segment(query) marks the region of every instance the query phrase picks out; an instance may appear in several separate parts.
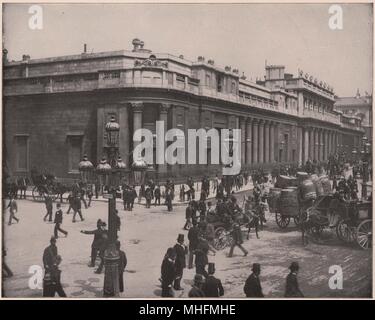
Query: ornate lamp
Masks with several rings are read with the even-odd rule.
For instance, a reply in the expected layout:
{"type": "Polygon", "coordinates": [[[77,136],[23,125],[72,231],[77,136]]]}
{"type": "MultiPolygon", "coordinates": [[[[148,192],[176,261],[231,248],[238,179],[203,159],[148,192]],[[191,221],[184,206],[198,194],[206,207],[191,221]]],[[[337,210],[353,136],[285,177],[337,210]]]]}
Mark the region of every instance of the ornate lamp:
{"type": "Polygon", "coordinates": [[[123,161],[120,155],[119,155],[117,159],[116,164],[114,169],[116,173],[117,180],[116,183],[116,187],[118,187],[120,185],[122,178],[127,170],[127,166],[126,165],[123,161]]]}
{"type": "Polygon", "coordinates": [[[96,171],[98,175],[100,186],[107,184],[107,180],[109,175],[110,175],[112,169],[110,165],[108,163],[104,155],[102,159],[97,166],[96,171]]]}
{"type": "Polygon", "coordinates": [[[88,159],[87,155],[85,154],[83,157],[82,161],[79,164],[79,171],[81,175],[81,180],[86,183],[89,179],[90,180],[91,173],[94,169],[94,167],[92,163],[88,159]]]}
{"type": "Polygon", "coordinates": [[[133,162],[132,167],[134,174],[134,182],[136,185],[140,185],[144,183],[146,171],[148,167],[148,166],[145,160],[141,159],[138,159],[133,162]]]}
{"type": "Polygon", "coordinates": [[[114,116],[112,116],[109,122],[106,124],[105,129],[105,130],[107,134],[107,144],[112,147],[117,145],[118,143],[120,126],[119,125],[116,121],[114,116]]]}

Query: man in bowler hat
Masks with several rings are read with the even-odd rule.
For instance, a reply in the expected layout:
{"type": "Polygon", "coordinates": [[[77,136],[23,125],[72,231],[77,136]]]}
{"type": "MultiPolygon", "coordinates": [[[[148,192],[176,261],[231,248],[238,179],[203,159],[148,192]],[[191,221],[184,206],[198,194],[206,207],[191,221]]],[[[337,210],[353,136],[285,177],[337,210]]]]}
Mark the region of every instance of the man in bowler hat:
{"type": "Polygon", "coordinates": [[[238,223],[234,223],[233,226],[232,237],[233,235],[233,243],[230,249],[230,251],[228,257],[232,257],[233,255],[234,248],[237,246],[241,249],[244,254],[244,256],[247,256],[248,252],[242,245],[243,243],[242,233],[240,227],[238,223]]]}
{"type": "Polygon", "coordinates": [[[217,278],[214,276],[215,270],[215,264],[213,263],[209,263],[208,266],[208,277],[207,277],[204,285],[203,286],[203,291],[206,297],[220,297],[224,295],[224,289],[222,285],[221,280],[217,278]]]}
{"type": "Polygon", "coordinates": [[[262,289],[259,277],[261,270],[260,264],[258,263],[254,263],[252,267],[252,272],[250,276],[247,279],[245,283],[244,290],[246,297],[254,298],[257,297],[264,297],[263,292],[262,294],[262,289]]]}
{"type": "Polygon", "coordinates": [[[305,297],[299,288],[297,277],[297,274],[299,270],[299,264],[296,262],[292,262],[289,268],[290,269],[290,273],[288,275],[286,279],[285,297],[305,297]]]}
{"type": "Polygon", "coordinates": [[[184,236],[183,234],[179,234],[177,239],[177,243],[175,244],[174,249],[176,252],[176,262],[175,260],[176,277],[174,283],[174,289],[177,290],[184,290],[182,289],[180,284],[183,274],[183,269],[186,268],[186,258],[187,248],[184,244],[184,236]]]}

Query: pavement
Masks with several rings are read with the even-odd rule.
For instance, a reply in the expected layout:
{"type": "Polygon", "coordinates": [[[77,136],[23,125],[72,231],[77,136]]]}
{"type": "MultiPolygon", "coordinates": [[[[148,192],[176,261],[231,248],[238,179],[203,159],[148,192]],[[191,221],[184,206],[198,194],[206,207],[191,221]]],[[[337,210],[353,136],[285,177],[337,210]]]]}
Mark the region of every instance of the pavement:
{"type": "MultiPolygon", "coordinates": [[[[256,239],[254,232],[250,233],[250,239],[246,241],[246,234],[244,229],[244,246],[249,252],[247,257],[242,257],[242,252],[236,247],[233,258],[227,258],[228,248],[209,256],[209,261],[216,264],[216,276],[222,280],[226,298],[244,298],[243,285],[250,273],[252,263],[257,262],[261,264],[262,271],[260,277],[264,293],[268,298],[279,298],[283,296],[288,268],[292,261],[298,261],[301,267],[298,277],[301,289],[306,297],[370,297],[372,285],[372,250],[364,251],[353,245],[343,245],[331,231],[325,231],[322,243],[311,242],[306,246],[302,246],[300,233],[292,223],[284,230],[278,229],[273,215],[269,214],[267,218],[267,226],[260,233],[260,239],[256,239]],[[343,288],[334,290],[329,288],[330,267],[339,265],[343,272],[343,288]]],[[[178,206],[170,214],[165,206],[152,206],[149,210],[138,204],[132,212],[122,210],[122,206],[118,206],[122,223],[119,238],[128,258],[128,263],[125,274],[125,292],[120,295],[124,298],[159,298],[161,291],[159,280],[161,263],[167,248],[174,245],[179,233],[183,233],[187,242],[187,232],[182,229],[185,221],[185,206],[178,206]]],[[[7,250],[6,262],[13,272],[15,276],[3,280],[3,294],[8,297],[42,297],[42,290],[34,287],[37,277],[29,267],[41,265],[43,250],[48,244],[54,225],[42,221],[45,211],[45,204],[27,200],[18,200],[20,222],[10,225],[4,224],[4,239],[7,250]]],[[[69,232],[68,237],[62,237],[57,240],[58,251],[63,260],[61,265],[63,286],[69,298],[102,298],[104,274],[95,274],[94,269],[88,267],[91,245],[94,236],[81,234],[79,230],[94,230],[98,218],[107,221],[108,206],[105,202],[97,201],[88,209],[83,209],[84,222],[72,223],[72,215],[64,214],[63,228],[69,232]]],[[[185,289],[175,294],[179,297],[187,297],[195,273],[194,269],[185,269],[182,284],[185,289]]],[[[7,223],[9,212],[6,211],[3,217],[7,223]]],[[[240,199],[250,191],[236,195],[240,199]]],[[[63,202],[63,211],[66,212],[68,205],[63,202]]]]}

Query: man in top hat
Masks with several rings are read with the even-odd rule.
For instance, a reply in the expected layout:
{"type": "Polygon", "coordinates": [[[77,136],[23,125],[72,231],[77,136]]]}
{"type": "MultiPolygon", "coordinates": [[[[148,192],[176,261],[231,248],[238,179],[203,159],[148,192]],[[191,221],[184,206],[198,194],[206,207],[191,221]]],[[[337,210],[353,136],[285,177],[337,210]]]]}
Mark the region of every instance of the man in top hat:
{"type": "Polygon", "coordinates": [[[56,239],[53,235],[50,239],[50,244],[49,246],[45,248],[43,255],[43,264],[46,271],[50,270],[53,266],[56,260],[56,258],[58,254],[58,250],[56,244],[56,239]]]}
{"type": "Polygon", "coordinates": [[[199,237],[200,231],[198,227],[197,222],[198,221],[194,220],[191,227],[188,232],[189,247],[188,264],[188,268],[191,269],[193,268],[193,261],[195,250],[197,249],[199,242],[199,237]]]}
{"type": "Polygon", "coordinates": [[[179,234],[177,239],[177,243],[175,244],[174,249],[176,253],[176,259],[175,263],[176,277],[174,283],[174,289],[177,290],[183,290],[183,289],[180,284],[183,275],[183,271],[186,266],[186,258],[185,256],[187,252],[187,248],[184,244],[184,234],[179,234]]]}
{"type": "Polygon", "coordinates": [[[13,220],[16,220],[17,224],[19,222],[19,218],[18,218],[14,215],[18,212],[18,208],[16,200],[15,201],[14,197],[11,197],[8,205],[7,208],[9,207],[9,211],[10,213],[8,225],[11,225],[13,220]]]}
{"type": "Polygon", "coordinates": [[[176,275],[175,265],[176,253],[174,249],[175,248],[168,248],[167,252],[163,260],[161,268],[161,275],[162,291],[161,296],[164,297],[173,297],[173,294],[171,288],[176,275]]]}
{"type": "Polygon", "coordinates": [[[215,264],[213,263],[209,263],[208,266],[208,276],[203,286],[203,291],[205,295],[205,297],[220,297],[224,295],[224,289],[222,285],[221,280],[215,277],[214,278],[215,268],[215,264]]]}
{"type": "Polygon", "coordinates": [[[106,225],[107,224],[100,219],[98,219],[97,222],[97,229],[91,231],[87,231],[81,230],[81,233],[86,234],[93,234],[94,238],[91,247],[91,261],[89,265],[89,267],[95,267],[95,264],[96,258],[101,247],[104,232],[105,234],[106,232],[105,227],[106,225]]]}
{"type": "Polygon", "coordinates": [[[246,297],[254,298],[259,297],[264,297],[263,292],[262,294],[262,289],[259,277],[261,270],[260,264],[258,263],[254,263],[252,267],[252,272],[250,276],[247,279],[245,283],[244,290],[246,297]]]}
{"type": "Polygon", "coordinates": [[[292,262],[289,268],[290,269],[290,273],[288,275],[286,279],[285,297],[304,297],[303,293],[300,291],[297,279],[297,274],[299,270],[299,264],[296,262],[292,262]]]}
{"type": "Polygon", "coordinates": [[[204,297],[205,297],[203,290],[202,291],[205,280],[204,282],[204,277],[200,274],[196,274],[194,278],[194,283],[190,291],[189,292],[188,296],[193,298],[204,297]]]}
{"type": "Polygon", "coordinates": [[[55,238],[58,238],[58,230],[66,236],[68,235],[68,232],[62,229],[61,226],[61,225],[63,221],[63,213],[61,209],[61,204],[59,203],[57,203],[56,208],[57,206],[57,210],[55,214],[54,223],[55,223],[54,234],[55,238]]]}

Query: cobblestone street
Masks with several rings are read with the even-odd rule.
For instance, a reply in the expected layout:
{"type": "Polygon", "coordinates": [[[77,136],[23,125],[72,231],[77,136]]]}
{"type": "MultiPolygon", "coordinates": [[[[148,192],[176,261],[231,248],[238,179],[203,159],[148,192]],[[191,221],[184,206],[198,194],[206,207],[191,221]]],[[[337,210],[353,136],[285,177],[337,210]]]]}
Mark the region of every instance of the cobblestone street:
{"type": "MultiPolygon", "coordinates": [[[[289,264],[293,261],[298,261],[301,267],[299,275],[300,286],[306,297],[369,297],[371,293],[371,262],[372,250],[364,251],[354,246],[343,245],[332,235],[327,232],[323,237],[328,240],[321,244],[311,243],[307,247],[302,247],[300,233],[292,223],[285,231],[278,228],[273,217],[268,217],[267,227],[261,232],[259,241],[252,232],[249,241],[245,240],[244,247],[249,250],[249,255],[245,258],[236,250],[233,258],[227,258],[228,248],[209,257],[210,262],[216,262],[216,276],[222,279],[225,290],[225,297],[244,297],[243,290],[244,283],[251,270],[252,263],[259,262],[262,267],[261,279],[265,297],[282,297],[289,264]],[[330,265],[340,265],[343,270],[344,281],[342,290],[331,290],[328,285],[330,265]]],[[[174,245],[178,233],[187,233],[181,229],[184,224],[185,206],[176,207],[173,213],[168,213],[165,206],[146,208],[139,205],[131,212],[122,210],[122,205],[117,202],[122,224],[119,237],[129,260],[124,276],[125,282],[125,292],[120,296],[128,298],[132,297],[147,298],[159,297],[161,290],[159,281],[161,261],[168,247],[174,245]]],[[[45,211],[45,204],[24,200],[18,200],[20,223],[4,226],[7,263],[14,273],[14,277],[5,279],[3,286],[4,294],[9,297],[42,297],[42,290],[30,289],[28,283],[31,276],[28,272],[30,265],[42,265],[42,254],[53,232],[53,224],[42,222],[45,211]]],[[[104,274],[98,275],[94,273],[94,269],[88,267],[92,236],[81,234],[80,230],[95,230],[97,218],[107,220],[107,203],[95,201],[90,209],[83,210],[85,221],[72,223],[72,214],[64,216],[63,228],[69,232],[68,238],[60,237],[57,242],[59,253],[63,259],[61,266],[62,272],[62,282],[68,297],[81,298],[101,297],[103,284],[104,274]]],[[[182,283],[185,290],[179,293],[186,298],[191,285],[195,269],[185,269],[182,283]]],[[[65,202],[63,208],[64,213],[68,210],[65,202]]],[[[5,215],[6,223],[9,214],[7,210],[5,215]]]]}

